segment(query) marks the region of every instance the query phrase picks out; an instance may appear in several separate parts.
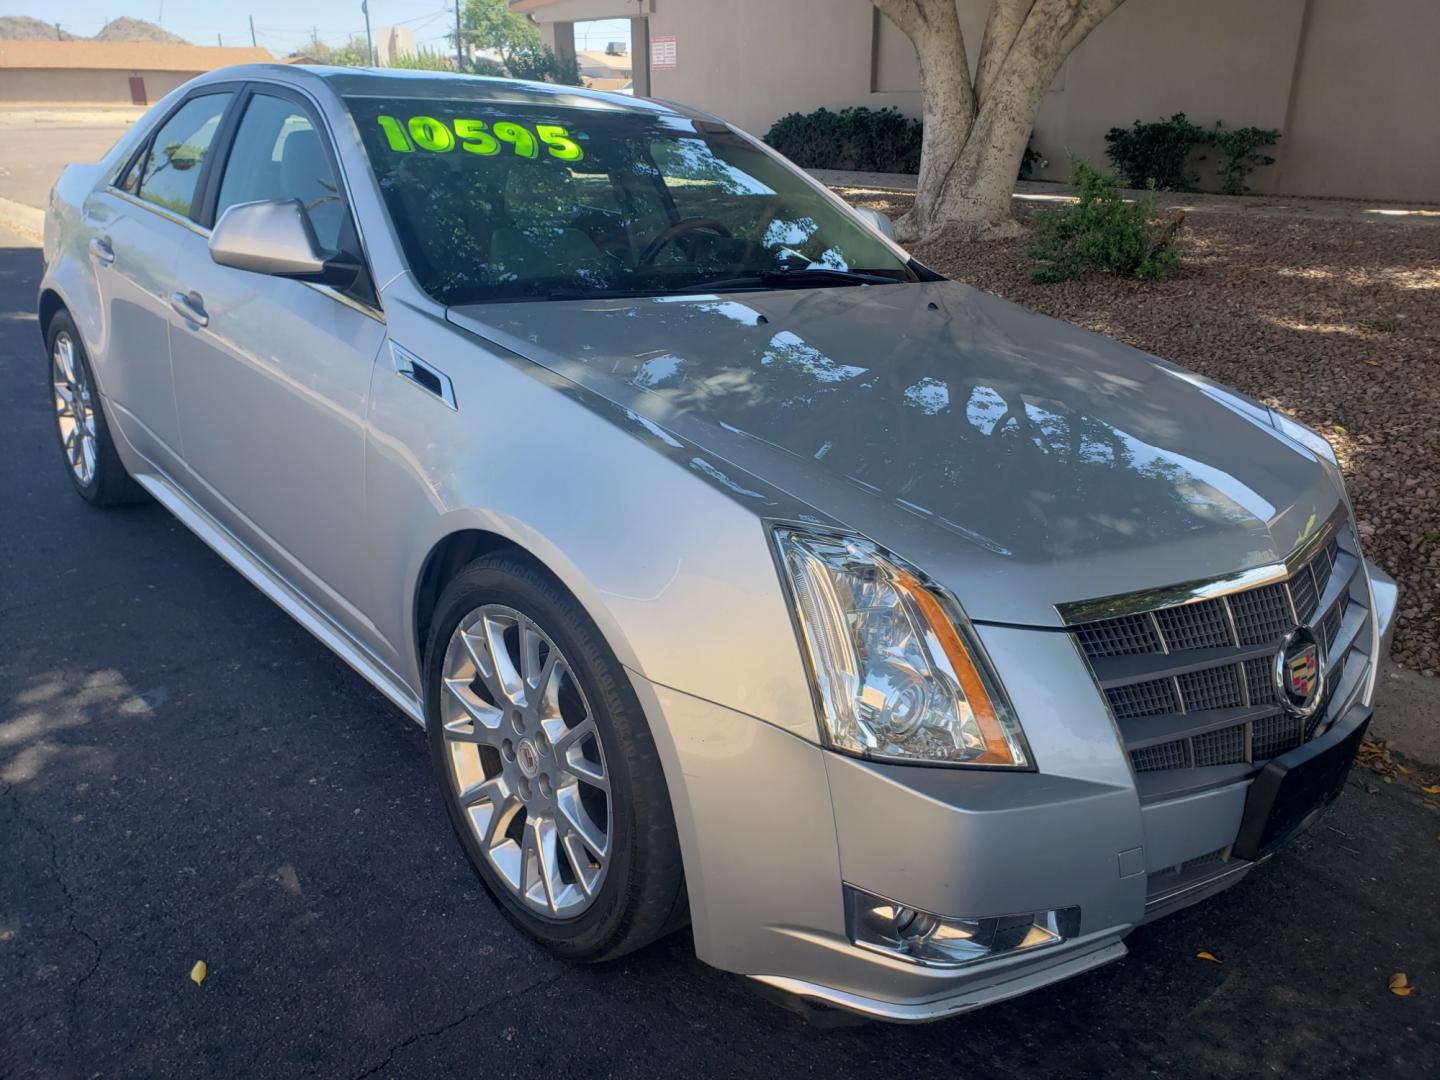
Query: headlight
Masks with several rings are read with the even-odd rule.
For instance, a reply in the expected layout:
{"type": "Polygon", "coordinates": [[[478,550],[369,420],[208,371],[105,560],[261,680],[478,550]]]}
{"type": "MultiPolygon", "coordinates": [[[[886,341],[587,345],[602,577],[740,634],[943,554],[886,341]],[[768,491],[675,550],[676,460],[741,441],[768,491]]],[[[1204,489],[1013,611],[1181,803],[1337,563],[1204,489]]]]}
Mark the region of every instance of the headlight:
{"type": "Polygon", "coordinates": [[[1338,459],[1332,446],[1322,435],[1286,414],[1272,408],[1269,411],[1272,424],[1277,431],[1294,441],[1306,447],[1339,469],[1338,459]]]}
{"type": "Polygon", "coordinates": [[[821,734],[829,747],[872,759],[958,765],[1026,767],[1031,765],[1021,730],[961,615],[948,615],[937,595],[912,572],[859,538],[818,534],[781,526],[774,533],[800,627],[821,712],[821,734]]]}

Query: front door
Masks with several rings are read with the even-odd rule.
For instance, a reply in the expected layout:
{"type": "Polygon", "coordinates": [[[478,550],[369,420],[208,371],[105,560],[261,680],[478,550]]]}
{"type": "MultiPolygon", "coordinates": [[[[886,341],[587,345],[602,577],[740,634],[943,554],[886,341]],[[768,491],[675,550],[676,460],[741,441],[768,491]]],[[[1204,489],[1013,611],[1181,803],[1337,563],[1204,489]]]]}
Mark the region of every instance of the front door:
{"type": "MultiPolygon", "coordinates": [[[[182,239],[175,276],[192,312],[171,321],[171,349],[177,402],[192,495],[257,554],[387,664],[392,660],[363,610],[369,583],[363,545],[365,517],[365,418],[372,368],[386,337],[386,327],[374,307],[331,289],[220,266],[211,259],[205,236],[194,235],[182,239]]],[[[324,130],[305,104],[277,93],[253,93],[246,104],[219,176],[214,219],[235,203],[298,197],[306,207],[323,248],[352,245],[353,228],[324,130]]]]}

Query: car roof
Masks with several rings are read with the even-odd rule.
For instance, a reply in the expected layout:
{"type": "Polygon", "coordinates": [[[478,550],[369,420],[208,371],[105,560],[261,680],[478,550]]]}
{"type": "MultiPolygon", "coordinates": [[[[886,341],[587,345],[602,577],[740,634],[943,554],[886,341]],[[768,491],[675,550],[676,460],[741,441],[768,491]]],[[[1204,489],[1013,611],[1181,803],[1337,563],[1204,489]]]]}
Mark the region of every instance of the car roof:
{"type": "Polygon", "coordinates": [[[218,69],[201,77],[200,82],[260,79],[300,86],[322,84],[341,97],[403,97],[564,106],[629,112],[644,115],[676,115],[690,119],[717,120],[710,114],[668,102],[551,83],[423,70],[342,67],[319,65],[255,64],[218,69]]]}

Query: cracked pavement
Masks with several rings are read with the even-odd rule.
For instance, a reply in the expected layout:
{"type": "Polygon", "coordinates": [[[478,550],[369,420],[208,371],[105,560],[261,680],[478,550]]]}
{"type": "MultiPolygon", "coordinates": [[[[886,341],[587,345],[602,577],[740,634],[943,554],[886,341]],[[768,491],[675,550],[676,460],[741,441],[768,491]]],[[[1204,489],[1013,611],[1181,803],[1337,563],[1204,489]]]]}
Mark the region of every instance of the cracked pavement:
{"type": "Polygon", "coordinates": [[[478,888],[433,793],[421,732],[156,505],[105,514],[86,507],[68,488],[50,430],[44,358],[32,312],[41,259],[34,246],[0,232],[0,675],[0,1077],[261,1077],[620,1076],[906,1076],[1257,1075],[1432,1077],[1440,1073],[1440,799],[1422,795],[1413,781],[1355,777],[1335,813],[1229,893],[1131,935],[1125,961],[1025,998],[928,1027],[815,1028],[750,992],[741,980],[700,965],[684,932],[613,964],[584,968],[556,962],[515,933],[478,888]],[[1388,994],[1386,980],[1403,970],[1417,989],[1408,999],[1388,994]],[[197,959],[210,968],[202,987],[187,977],[197,959]]]}

